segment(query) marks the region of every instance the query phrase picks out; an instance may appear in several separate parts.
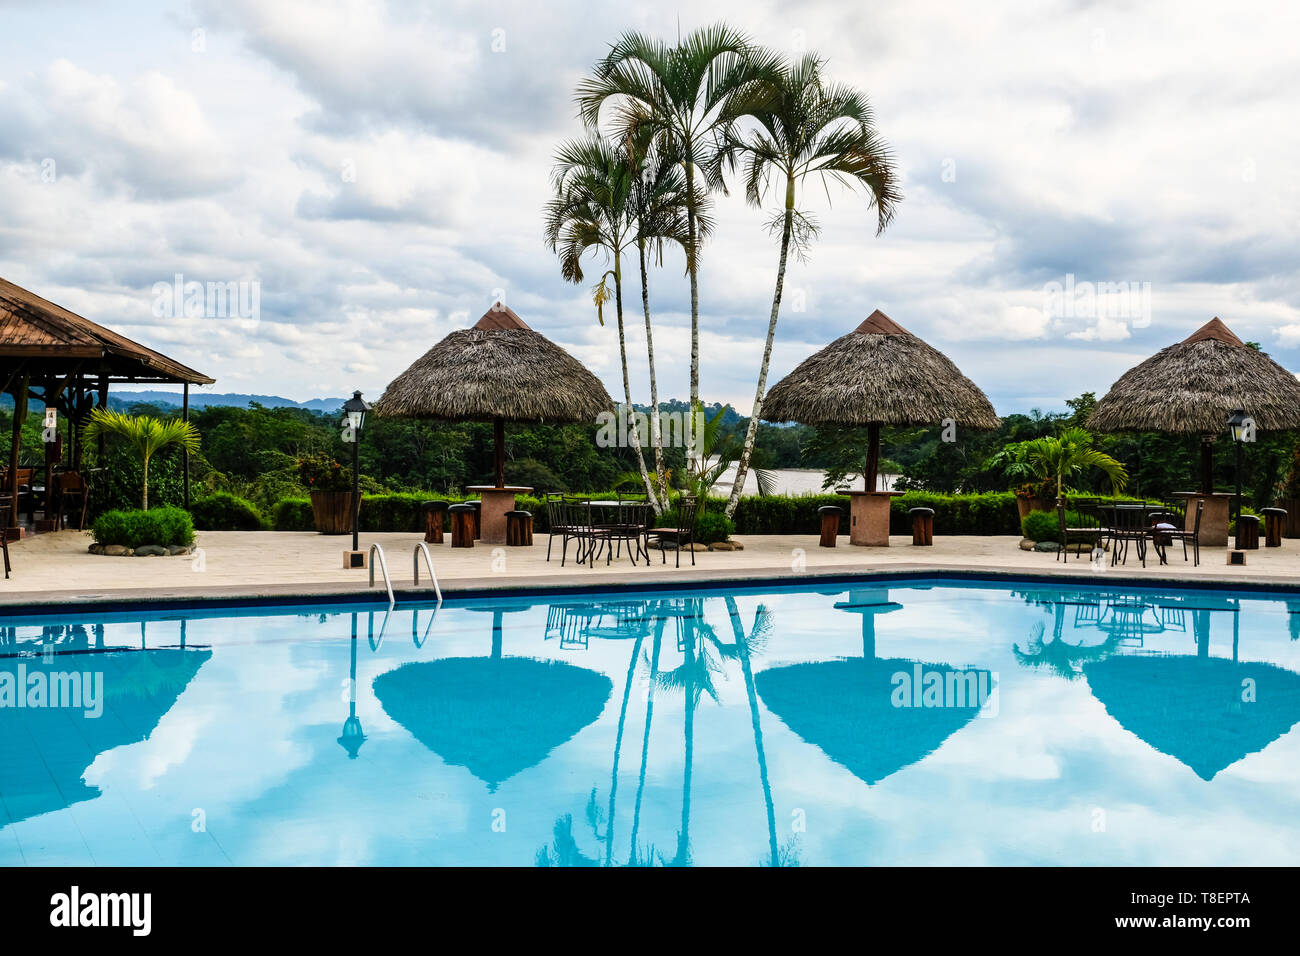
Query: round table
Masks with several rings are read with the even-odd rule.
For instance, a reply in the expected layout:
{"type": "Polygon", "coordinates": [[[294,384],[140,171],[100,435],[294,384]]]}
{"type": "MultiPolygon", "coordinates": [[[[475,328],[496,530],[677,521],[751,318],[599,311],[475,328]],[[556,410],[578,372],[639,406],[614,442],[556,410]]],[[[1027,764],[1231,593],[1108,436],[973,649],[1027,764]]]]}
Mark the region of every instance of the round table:
{"type": "Polygon", "coordinates": [[[515,510],[515,499],[517,494],[527,494],[533,491],[532,487],[518,486],[467,486],[466,491],[478,494],[481,502],[480,513],[480,540],[486,544],[505,544],[507,540],[507,528],[506,513],[515,510]]]}

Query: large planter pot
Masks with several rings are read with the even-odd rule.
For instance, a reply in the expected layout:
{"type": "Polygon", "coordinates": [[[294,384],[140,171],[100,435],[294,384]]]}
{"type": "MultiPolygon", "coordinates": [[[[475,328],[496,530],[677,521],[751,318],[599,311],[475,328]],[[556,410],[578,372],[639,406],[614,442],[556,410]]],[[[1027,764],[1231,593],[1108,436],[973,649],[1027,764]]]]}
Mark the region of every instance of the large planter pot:
{"type": "Polygon", "coordinates": [[[1021,522],[1031,511],[1040,511],[1049,512],[1055,510],[1056,504],[1056,499],[1047,497],[1033,497],[1017,495],[1016,500],[1019,516],[1021,522]]]}
{"type": "MultiPolygon", "coordinates": [[[[348,534],[352,532],[355,512],[353,505],[353,494],[349,491],[336,492],[312,491],[310,496],[315,527],[318,532],[324,534],[348,534]]],[[[361,497],[357,495],[357,508],[361,497]]]]}
{"type": "Polygon", "coordinates": [[[1283,498],[1276,501],[1276,506],[1286,509],[1287,515],[1283,521],[1282,536],[1286,538],[1300,538],[1300,498],[1283,498]]]}

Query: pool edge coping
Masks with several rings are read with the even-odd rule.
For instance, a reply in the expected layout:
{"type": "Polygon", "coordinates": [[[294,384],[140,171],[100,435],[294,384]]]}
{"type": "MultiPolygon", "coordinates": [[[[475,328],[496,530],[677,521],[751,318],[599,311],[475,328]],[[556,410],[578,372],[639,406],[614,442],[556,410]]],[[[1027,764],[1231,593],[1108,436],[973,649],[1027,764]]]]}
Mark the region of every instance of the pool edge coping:
{"type": "MultiPolygon", "coordinates": [[[[578,574],[547,575],[504,582],[494,577],[456,578],[440,585],[444,596],[457,601],[491,597],[715,589],[728,586],[747,591],[771,585],[787,586],[804,581],[824,582],[903,581],[943,579],[998,582],[1022,580],[1038,583],[1067,582],[1095,587],[1105,580],[1124,587],[1166,587],[1195,590],[1300,594],[1300,579],[1289,576],[1197,578],[1107,570],[1100,572],[1066,569],[1043,569],[1006,566],[978,567],[918,563],[794,572],[782,567],[667,574],[629,580],[603,579],[584,582],[578,574]]],[[[295,584],[257,588],[238,585],[204,589],[185,588],[143,593],[76,594],[75,589],[52,592],[38,598],[26,593],[13,599],[0,596],[0,618],[16,616],[46,616],[99,609],[107,612],[284,606],[291,607],[371,604],[388,605],[379,587],[341,588],[334,584],[314,588],[309,585],[295,584]]],[[[436,600],[432,587],[392,589],[397,603],[428,603],[436,600]]]]}

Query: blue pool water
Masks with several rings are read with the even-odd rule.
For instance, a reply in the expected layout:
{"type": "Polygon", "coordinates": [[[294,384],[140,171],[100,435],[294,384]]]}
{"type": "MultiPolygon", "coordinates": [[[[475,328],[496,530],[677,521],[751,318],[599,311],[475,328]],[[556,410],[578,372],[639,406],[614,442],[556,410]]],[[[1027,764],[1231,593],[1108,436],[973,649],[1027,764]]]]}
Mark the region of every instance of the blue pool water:
{"type": "Polygon", "coordinates": [[[805,864],[1285,864],[1300,857],[1300,600],[1275,595],[928,582],[787,587],[474,600],[413,608],[336,607],[0,619],[0,864],[805,864]]]}

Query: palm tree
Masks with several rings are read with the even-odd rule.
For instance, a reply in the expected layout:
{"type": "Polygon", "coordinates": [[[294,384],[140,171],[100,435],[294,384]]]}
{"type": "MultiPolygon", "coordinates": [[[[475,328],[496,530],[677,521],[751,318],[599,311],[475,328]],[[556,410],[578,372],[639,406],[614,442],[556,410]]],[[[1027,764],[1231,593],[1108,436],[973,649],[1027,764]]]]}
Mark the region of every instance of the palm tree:
{"type": "Polygon", "coordinates": [[[644,460],[630,388],[622,298],[622,253],[635,240],[631,217],[630,197],[638,176],[634,157],[627,151],[595,137],[563,144],[557,153],[553,181],[556,197],[547,204],[545,223],[546,241],[560,258],[562,274],[566,280],[579,284],[585,278],[580,261],[589,250],[603,251],[612,261],[613,268],[603,273],[593,291],[599,322],[604,325],[603,309],[610,297],[609,282],[612,278],[626,408],[629,419],[629,436],[648,496],[658,513],[660,506],[644,460]]]}
{"type": "Polygon", "coordinates": [[[691,304],[690,406],[699,401],[699,325],[698,256],[702,237],[698,228],[697,176],[708,189],[722,188],[715,156],[728,128],[762,101],[766,81],[776,73],[778,61],[772,54],[754,49],[745,35],[721,23],[693,31],[673,46],[638,32],[625,33],[596,65],[593,76],[580,82],[577,93],[580,114],[590,129],[598,128],[602,107],[612,100],[621,138],[631,139],[641,130],[650,130],[657,148],[681,167],[686,179],[688,242],[687,259],[691,304]]]}
{"type": "Polygon", "coordinates": [[[1025,459],[1038,469],[1043,478],[1055,479],[1057,498],[1063,494],[1066,479],[1090,467],[1098,468],[1110,481],[1115,491],[1122,490],[1127,483],[1128,476],[1123,464],[1111,456],[1092,447],[1093,436],[1084,429],[1069,426],[1055,436],[1036,439],[1026,443],[1025,459]]]}
{"type": "Polygon", "coordinates": [[[729,518],[735,510],[746,477],[760,419],[790,248],[802,259],[819,229],[813,217],[797,208],[797,190],[809,176],[819,178],[829,197],[829,181],[866,188],[869,208],[876,208],[877,236],[887,227],[901,198],[889,150],[876,131],[872,111],[865,96],[848,87],[826,85],[822,79],[823,61],[811,54],[783,67],[772,85],[772,94],[767,104],[750,112],[758,127],[744,139],[731,130],[717,160],[723,167],[744,161],[747,201],[760,207],[773,180],[783,188],[783,207],[771,220],[769,229],[780,234],[780,253],[766,339],[752,409],[732,492],[724,512],[729,518]]]}
{"type": "MultiPolygon", "coordinates": [[[[649,302],[647,253],[652,253],[661,267],[664,244],[673,243],[682,247],[689,259],[691,244],[687,210],[685,175],[672,157],[654,149],[649,141],[633,146],[639,173],[632,190],[631,203],[635,220],[635,238],[638,254],[648,362],[651,413],[649,426],[651,442],[654,450],[656,479],[662,508],[668,508],[669,499],[658,394],[653,332],[649,302]]],[[[708,212],[708,194],[697,188],[693,203],[695,210],[695,228],[701,238],[712,232],[713,221],[708,212]]]]}
{"type": "Polygon", "coordinates": [[[148,510],[148,477],[151,458],[158,450],[171,445],[180,445],[186,452],[195,453],[200,449],[200,433],[193,424],[176,418],[160,419],[149,416],[133,416],[101,407],[95,407],[83,429],[83,439],[88,442],[106,434],[116,435],[123,438],[136,449],[142,460],[142,510],[148,510]]]}

